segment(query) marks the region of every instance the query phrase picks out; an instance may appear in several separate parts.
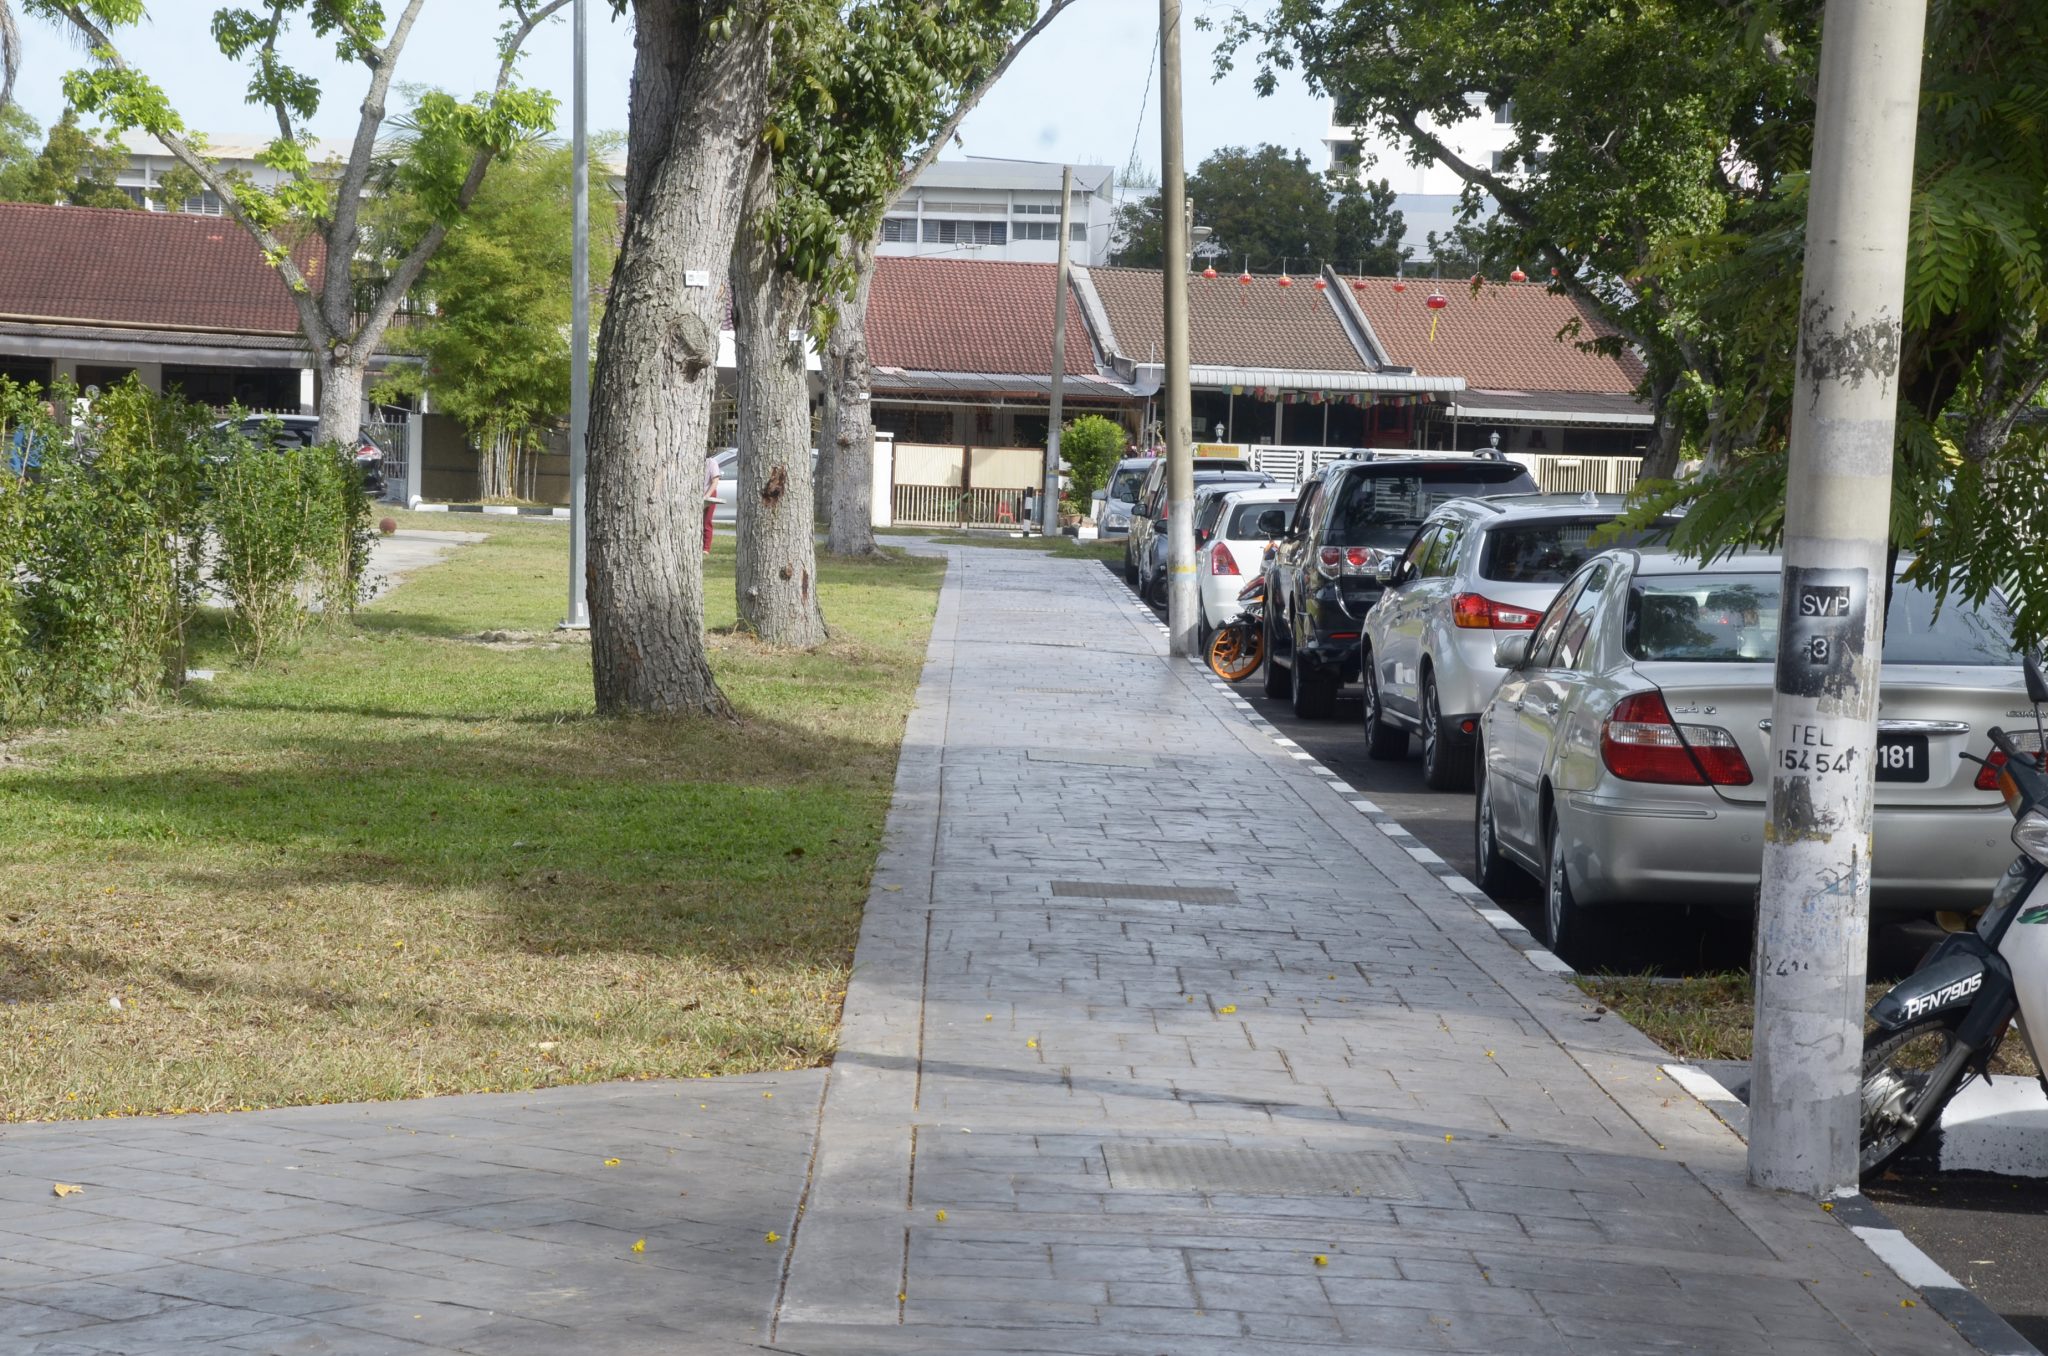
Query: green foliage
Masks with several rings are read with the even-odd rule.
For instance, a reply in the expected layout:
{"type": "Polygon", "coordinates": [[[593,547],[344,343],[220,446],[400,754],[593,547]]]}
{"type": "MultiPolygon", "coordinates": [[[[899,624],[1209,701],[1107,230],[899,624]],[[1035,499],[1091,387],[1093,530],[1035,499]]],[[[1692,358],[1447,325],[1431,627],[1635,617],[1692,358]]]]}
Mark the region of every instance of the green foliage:
{"type": "MultiPolygon", "coordinates": [[[[1409,252],[1400,246],[1406,225],[1393,204],[1394,194],[1384,179],[1364,184],[1314,172],[1304,156],[1267,143],[1252,149],[1227,145],[1206,158],[1186,182],[1196,224],[1212,228],[1207,250],[1229,265],[1258,272],[1313,271],[1326,262],[1343,269],[1375,273],[1394,273],[1409,252]]],[[[1128,266],[1160,268],[1164,257],[1158,193],[1124,203],[1115,230],[1117,263],[1128,266]]]]}
{"type": "MultiPolygon", "coordinates": [[[[567,146],[536,142],[519,147],[487,180],[468,212],[450,231],[417,292],[434,303],[434,313],[398,336],[427,360],[424,372],[410,366],[398,369],[379,391],[425,390],[439,409],[463,421],[479,445],[545,426],[567,414],[570,372],[573,158],[567,146]]],[[[600,141],[592,157],[589,186],[591,213],[590,272],[593,279],[608,278],[617,249],[617,215],[603,162],[612,143],[600,141]]],[[[424,215],[425,203],[388,199],[382,211],[424,215]]]]}
{"type": "MultiPolygon", "coordinates": [[[[182,680],[186,626],[199,600],[200,575],[194,526],[202,478],[199,450],[206,412],[153,396],[131,379],[97,398],[88,417],[72,429],[60,429],[44,410],[40,391],[0,381],[0,429],[11,444],[17,430],[33,448],[34,473],[4,482],[6,554],[18,567],[0,591],[0,723],[35,721],[73,710],[96,710],[149,698],[182,680]]],[[[54,394],[60,407],[70,407],[75,391],[61,385],[54,394]]]]}
{"type": "MultiPolygon", "coordinates": [[[[242,635],[270,637],[299,625],[256,586],[280,576],[280,553],[302,563],[291,583],[304,583],[330,616],[343,616],[354,606],[368,544],[368,508],[353,461],[330,448],[285,452],[214,433],[212,411],[149,392],[132,378],[95,398],[88,411],[64,427],[45,408],[44,392],[0,379],[0,446],[14,451],[22,469],[0,476],[0,556],[16,566],[0,584],[0,726],[32,723],[154,699],[183,683],[188,632],[210,586],[234,600],[231,625],[242,635]],[[296,499],[276,492],[286,478],[298,489],[296,499]]],[[[51,393],[59,409],[74,409],[75,389],[63,384],[51,393]]]]}
{"type": "Polygon", "coordinates": [[[936,137],[959,98],[996,67],[1012,38],[1033,20],[1036,0],[856,0],[846,6],[818,12],[810,22],[779,25],[779,91],[765,137],[774,157],[775,210],[749,226],[778,241],[785,266],[821,299],[812,323],[821,343],[831,327],[836,302],[853,284],[853,267],[844,242],[879,235],[883,210],[900,189],[904,165],[936,137]]]}
{"type": "Polygon", "coordinates": [[[252,663],[297,640],[319,606],[322,617],[339,618],[351,612],[358,597],[357,539],[366,536],[368,510],[353,459],[333,445],[273,447],[270,440],[234,436],[220,440],[210,462],[202,522],[215,551],[210,576],[230,607],[228,628],[238,650],[252,663]]]}
{"type": "Polygon", "coordinates": [[[58,122],[51,126],[41,150],[32,157],[26,154],[26,137],[35,135],[35,124],[16,109],[0,114],[0,201],[10,201],[126,209],[135,205],[117,185],[117,176],[127,162],[127,152],[114,143],[98,141],[90,130],[80,127],[76,111],[67,108],[58,122]]]}
{"type": "Polygon", "coordinates": [[[1127,446],[1127,433],[1121,425],[1104,416],[1089,414],[1069,421],[1062,430],[1060,447],[1062,459],[1068,464],[1074,498],[1084,504],[1090,501],[1095,490],[1102,487],[1127,446]]]}

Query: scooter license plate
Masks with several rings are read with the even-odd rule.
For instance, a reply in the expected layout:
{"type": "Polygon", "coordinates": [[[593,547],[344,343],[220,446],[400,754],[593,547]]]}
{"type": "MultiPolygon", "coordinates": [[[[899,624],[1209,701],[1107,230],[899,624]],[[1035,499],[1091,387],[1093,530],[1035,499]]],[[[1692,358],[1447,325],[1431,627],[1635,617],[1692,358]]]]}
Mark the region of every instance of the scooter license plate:
{"type": "Polygon", "coordinates": [[[1875,780],[1879,782],[1908,783],[1924,783],[1929,780],[1928,739],[1925,734],[1880,734],[1877,747],[1875,780]]]}

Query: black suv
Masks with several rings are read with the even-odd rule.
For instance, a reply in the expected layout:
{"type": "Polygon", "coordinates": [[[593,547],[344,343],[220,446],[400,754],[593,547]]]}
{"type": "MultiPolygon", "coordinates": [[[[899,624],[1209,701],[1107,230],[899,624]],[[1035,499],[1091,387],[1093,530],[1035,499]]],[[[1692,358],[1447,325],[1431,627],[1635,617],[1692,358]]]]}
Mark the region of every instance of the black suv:
{"type": "Polygon", "coordinates": [[[1400,556],[1432,509],[1455,497],[1535,493],[1539,487],[1524,468],[1497,455],[1382,455],[1332,464],[1304,482],[1288,534],[1279,543],[1267,565],[1265,694],[1290,698],[1297,717],[1320,720],[1331,715],[1340,686],[1358,680],[1361,622],[1386,587],[1374,574],[1381,560],[1400,556]]]}

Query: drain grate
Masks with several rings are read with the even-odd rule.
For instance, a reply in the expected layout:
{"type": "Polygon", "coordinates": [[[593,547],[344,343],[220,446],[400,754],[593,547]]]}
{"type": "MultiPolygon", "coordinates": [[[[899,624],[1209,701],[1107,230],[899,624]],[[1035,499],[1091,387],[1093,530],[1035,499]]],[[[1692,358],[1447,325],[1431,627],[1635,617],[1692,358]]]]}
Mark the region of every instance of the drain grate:
{"type": "Polygon", "coordinates": [[[1267,1195],[1350,1195],[1380,1198],[1414,1198],[1416,1187],[1397,1155],[1361,1151],[1265,1150],[1242,1149],[1213,1145],[1138,1146],[1115,1143],[1104,1145],[1103,1153],[1112,1186],[1119,1189],[1267,1195]]]}
{"type": "Polygon", "coordinates": [[[1235,904],[1241,901],[1233,889],[1220,887],[1056,880],[1051,883],[1051,893],[1057,897],[1110,898],[1164,900],[1192,903],[1235,904]]]}

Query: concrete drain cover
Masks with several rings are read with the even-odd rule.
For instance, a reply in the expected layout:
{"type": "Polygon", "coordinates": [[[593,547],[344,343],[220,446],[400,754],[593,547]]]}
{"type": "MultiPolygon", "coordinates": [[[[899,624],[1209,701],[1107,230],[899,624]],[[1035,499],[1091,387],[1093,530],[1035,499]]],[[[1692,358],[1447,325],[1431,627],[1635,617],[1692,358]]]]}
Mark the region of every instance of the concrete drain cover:
{"type": "Polygon", "coordinates": [[[1051,893],[1056,897],[1111,898],[1158,900],[1194,903],[1235,904],[1240,902],[1238,894],[1230,888],[1178,885],[1153,885],[1149,884],[1056,880],[1051,883],[1051,893]]]}
{"type": "Polygon", "coordinates": [[[1357,1151],[1257,1150],[1211,1145],[1140,1146],[1112,1143],[1102,1148],[1112,1186],[1120,1189],[1263,1195],[1350,1195],[1379,1198],[1413,1198],[1417,1193],[1413,1182],[1397,1155],[1357,1151]]]}
{"type": "Polygon", "coordinates": [[[1049,695],[1105,697],[1117,695],[1112,691],[1107,689],[1091,689],[1048,687],[1021,687],[1014,690],[1023,693],[1049,695]]]}

